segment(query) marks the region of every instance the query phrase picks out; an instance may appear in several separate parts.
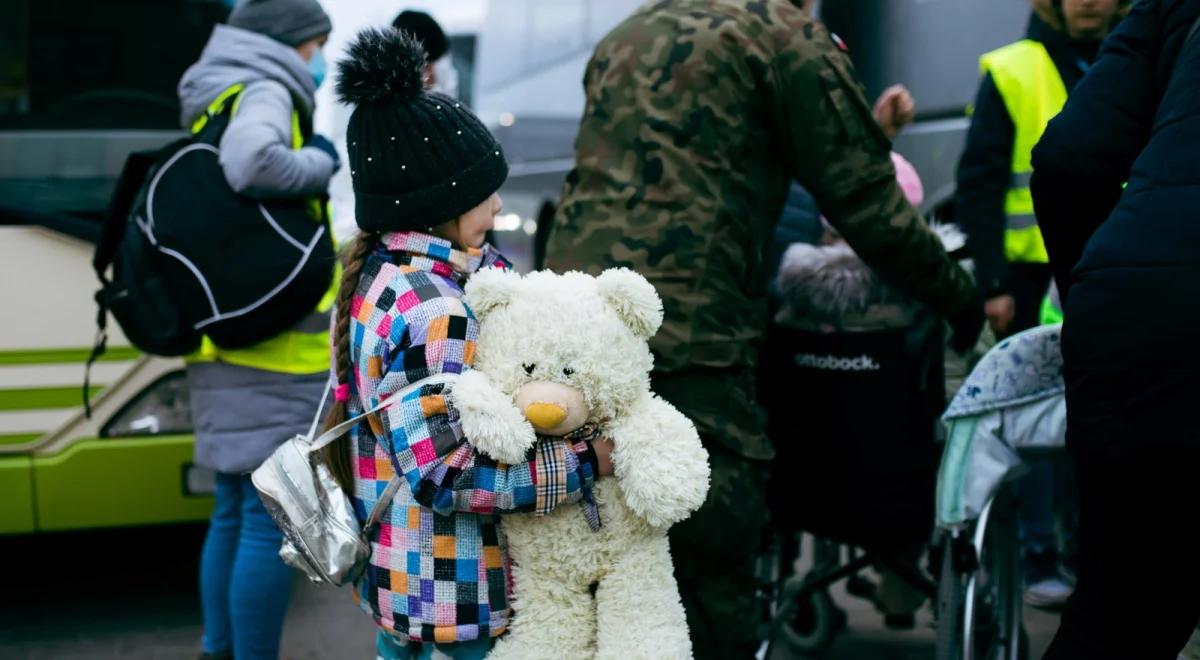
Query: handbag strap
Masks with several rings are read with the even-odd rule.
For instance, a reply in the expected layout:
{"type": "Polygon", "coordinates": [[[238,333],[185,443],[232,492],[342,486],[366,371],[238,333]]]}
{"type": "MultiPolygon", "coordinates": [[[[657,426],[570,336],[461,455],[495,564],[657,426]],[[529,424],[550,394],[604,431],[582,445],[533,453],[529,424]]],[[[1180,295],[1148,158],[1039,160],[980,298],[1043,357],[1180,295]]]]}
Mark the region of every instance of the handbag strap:
{"type": "Polygon", "coordinates": [[[409,384],[382,400],[372,408],[329,429],[309,445],[308,451],[311,453],[321,449],[339,438],[350,429],[370,415],[380,411],[412,392],[417,390],[423,386],[450,383],[458,378],[458,374],[448,373],[442,373],[433,375],[409,384]]]}

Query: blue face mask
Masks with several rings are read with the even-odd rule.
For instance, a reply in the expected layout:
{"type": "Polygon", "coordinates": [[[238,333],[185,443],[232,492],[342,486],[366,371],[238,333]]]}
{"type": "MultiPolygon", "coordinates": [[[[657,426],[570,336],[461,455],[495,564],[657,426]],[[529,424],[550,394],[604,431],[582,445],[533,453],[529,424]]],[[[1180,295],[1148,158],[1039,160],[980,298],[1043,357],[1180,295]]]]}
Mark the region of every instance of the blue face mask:
{"type": "Polygon", "coordinates": [[[308,67],[314,81],[316,87],[320,87],[326,76],[326,62],[322,50],[318,48],[314,52],[308,63],[308,67]]]}

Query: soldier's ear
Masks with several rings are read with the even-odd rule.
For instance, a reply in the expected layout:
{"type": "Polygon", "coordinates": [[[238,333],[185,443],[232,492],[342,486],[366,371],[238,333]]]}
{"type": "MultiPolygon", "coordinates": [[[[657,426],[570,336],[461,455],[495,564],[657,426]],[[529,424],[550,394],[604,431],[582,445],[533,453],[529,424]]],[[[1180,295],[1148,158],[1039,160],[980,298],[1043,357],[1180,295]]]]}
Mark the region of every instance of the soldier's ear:
{"type": "Polygon", "coordinates": [[[472,274],[465,287],[463,300],[479,320],[495,311],[508,305],[515,295],[522,278],[515,272],[498,269],[485,269],[472,274]]]}
{"type": "Polygon", "coordinates": [[[597,277],[596,281],[600,294],[629,328],[641,338],[648,339],[657,332],[663,321],[663,309],[661,300],[654,288],[644,277],[631,270],[624,268],[607,269],[597,277]]]}

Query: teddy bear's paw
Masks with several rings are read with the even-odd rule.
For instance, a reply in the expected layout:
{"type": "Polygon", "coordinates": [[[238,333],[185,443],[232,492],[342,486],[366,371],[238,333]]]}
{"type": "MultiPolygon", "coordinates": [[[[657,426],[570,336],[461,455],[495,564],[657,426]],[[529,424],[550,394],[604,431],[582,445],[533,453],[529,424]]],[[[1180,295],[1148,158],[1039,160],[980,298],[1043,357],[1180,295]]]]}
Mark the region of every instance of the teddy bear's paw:
{"type": "Polygon", "coordinates": [[[464,435],[476,450],[502,463],[513,464],[524,462],[527,451],[536,443],[536,436],[533,428],[512,402],[511,398],[498,390],[481,371],[468,371],[460,377],[453,391],[454,402],[459,414],[464,435]]]}
{"type": "Polygon", "coordinates": [[[629,417],[616,424],[612,431],[616,472],[626,502],[632,511],[655,527],[664,528],[687,518],[704,503],[708,491],[710,475],[708,456],[691,421],[666,402],[654,396],[647,396],[634,408],[629,417]]]}
{"type": "MultiPolygon", "coordinates": [[[[660,487],[656,489],[631,487],[630,479],[621,482],[626,503],[632,511],[652,526],[663,529],[689,518],[704,502],[708,489],[707,474],[701,479],[690,482],[678,481],[670,491],[665,491],[660,487]]],[[[647,485],[643,481],[637,485],[647,485]]]]}

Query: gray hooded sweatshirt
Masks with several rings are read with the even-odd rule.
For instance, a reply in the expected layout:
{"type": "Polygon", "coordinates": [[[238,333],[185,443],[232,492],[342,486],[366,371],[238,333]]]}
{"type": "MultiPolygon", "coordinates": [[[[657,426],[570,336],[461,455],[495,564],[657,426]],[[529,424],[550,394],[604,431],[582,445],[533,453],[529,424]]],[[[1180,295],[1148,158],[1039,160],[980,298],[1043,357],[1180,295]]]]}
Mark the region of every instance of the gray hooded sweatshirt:
{"type": "MultiPolygon", "coordinates": [[[[334,170],[333,158],[314,147],[292,149],[292,113],[294,100],[302,117],[312,117],[315,85],[304,61],[295,50],[258,33],[218,24],[197,63],[188,69],[178,86],[185,129],[223,92],[236,82],[246,84],[239,105],[219,144],[221,165],[233,190],[256,197],[293,197],[324,193],[334,170]]],[[[300,374],[277,373],[219,362],[189,363],[187,371],[196,439],[195,463],[232,475],[254,469],[286,439],[297,433],[306,433],[320,403],[328,373],[300,374]]],[[[328,326],[328,315],[313,314],[296,329],[311,332],[328,326]]]]}
{"type": "Polygon", "coordinates": [[[198,61],[186,71],[177,88],[182,106],[181,123],[187,129],[223,91],[237,83],[246,84],[239,105],[219,144],[221,165],[232,189],[258,198],[302,196],[326,192],[336,164],[325,151],[311,147],[292,149],[292,113],[295,102],[301,104],[296,109],[304,119],[312,116],[316,87],[307,66],[297,51],[264,35],[226,25],[217,25],[198,61]]]}

